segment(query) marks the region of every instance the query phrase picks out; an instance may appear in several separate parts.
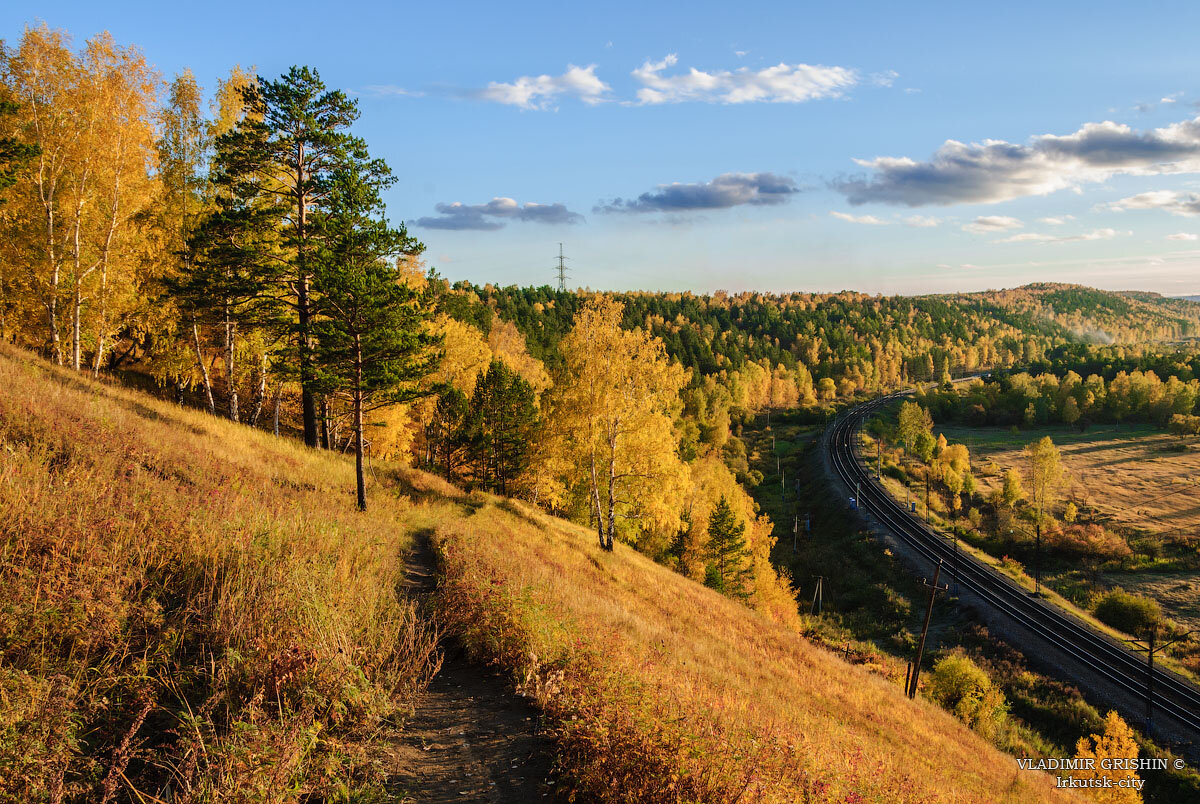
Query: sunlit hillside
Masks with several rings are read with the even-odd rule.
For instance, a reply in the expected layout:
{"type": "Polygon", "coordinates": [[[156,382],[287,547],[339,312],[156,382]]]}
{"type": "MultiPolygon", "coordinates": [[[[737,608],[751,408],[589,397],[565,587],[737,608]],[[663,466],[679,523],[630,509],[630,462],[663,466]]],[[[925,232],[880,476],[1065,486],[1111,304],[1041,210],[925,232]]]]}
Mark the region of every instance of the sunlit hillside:
{"type": "Polygon", "coordinates": [[[666,801],[1006,802],[1074,799],[1043,775],[1026,773],[957,720],[931,703],[904,698],[899,679],[889,680],[865,667],[849,664],[760,615],[625,548],[610,554],[599,552],[592,532],[517,504],[478,497],[465,520],[443,524],[434,536],[447,573],[444,595],[447,616],[479,656],[501,662],[555,719],[569,789],[585,798],[634,802],[666,801]]]}
{"type": "Polygon", "coordinates": [[[54,368],[32,355],[0,345],[0,675],[0,802],[209,800],[290,801],[343,789],[370,789],[370,736],[407,709],[437,664],[434,639],[409,602],[395,595],[411,530],[400,522],[408,507],[394,495],[378,495],[376,515],[367,518],[354,510],[352,465],[340,457],[54,368]]]}
{"type": "Polygon", "coordinates": [[[0,572],[7,593],[2,622],[0,760],[8,770],[0,784],[9,800],[89,800],[190,792],[204,800],[247,790],[260,799],[285,801],[342,789],[371,789],[370,758],[379,750],[380,724],[396,721],[436,665],[430,634],[396,591],[412,532],[432,530],[448,574],[444,616],[479,654],[499,660],[543,707],[559,741],[564,786],[586,794],[622,800],[735,800],[1021,801],[1060,800],[1048,777],[1024,772],[949,715],[929,703],[907,701],[893,681],[841,661],[760,615],[623,547],[604,555],[586,530],[489,496],[465,497],[429,475],[376,468],[369,516],[353,511],[351,464],[343,459],[54,369],[27,354],[5,347],[0,354],[0,520],[5,546],[0,572]]]}

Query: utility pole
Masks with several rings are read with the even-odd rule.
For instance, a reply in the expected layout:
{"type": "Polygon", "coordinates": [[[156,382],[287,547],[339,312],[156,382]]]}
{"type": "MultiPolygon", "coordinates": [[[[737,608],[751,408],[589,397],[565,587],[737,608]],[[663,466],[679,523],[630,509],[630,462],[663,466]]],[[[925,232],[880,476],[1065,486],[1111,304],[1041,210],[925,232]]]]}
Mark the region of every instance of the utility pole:
{"type": "Polygon", "coordinates": [[[1197,630],[1191,630],[1166,642],[1156,644],[1158,625],[1156,622],[1151,628],[1147,641],[1135,640],[1128,640],[1137,652],[1146,652],[1148,657],[1145,695],[1146,717],[1146,730],[1148,736],[1153,728],[1153,690],[1154,654],[1177,642],[1188,639],[1192,634],[1197,633],[1197,630]]]}
{"type": "Polygon", "coordinates": [[[558,258],[558,263],[556,270],[558,281],[558,292],[566,292],[566,281],[567,273],[565,265],[566,258],[563,253],[563,243],[559,243],[560,248],[558,258]]]}
{"type": "Polygon", "coordinates": [[[940,591],[946,591],[947,587],[938,587],[937,582],[939,578],[942,563],[940,559],[936,567],[932,583],[923,582],[930,590],[927,610],[920,639],[918,645],[916,656],[913,665],[908,687],[906,691],[909,698],[914,698],[918,688],[919,675],[927,634],[931,619],[933,605],[936,593],[940,591]]]}
{"type": "Polygon", "coordinates": [[[816,584],[811,611],[811,615],[818,615],[822,613],[823,599],[823,576],[816,576],[817,583],[816,584]]]}
{"type": "Polygon", "coordinates": [[[930,510],[929,503],[930,499],[929,490],[929,481],[928,470],[927,470],[924,477],[925,485],[925,515],[926,523],[930,524],[930,510]]]}

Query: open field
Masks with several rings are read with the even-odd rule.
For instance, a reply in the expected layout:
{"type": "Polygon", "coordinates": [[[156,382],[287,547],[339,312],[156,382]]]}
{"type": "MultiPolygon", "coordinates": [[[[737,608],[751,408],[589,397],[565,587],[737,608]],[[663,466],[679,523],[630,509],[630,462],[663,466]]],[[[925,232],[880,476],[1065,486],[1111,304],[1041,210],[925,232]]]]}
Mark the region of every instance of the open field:
{"type": "MultiPolygon", "coordinates": [[[[1200,451],[1192,443],[1179,451],[1179,439],[1149,425],[1135,424],[1093,426],[1083,433],[1064,427],[1046,427],[1016,432],[995,428],[937,427],[949,441],[967,444],[977,471],[994,461],[1001,471],[1013,467],[1025,470],[1024,445],[1048,434],[1060,449],[1069,480],[1062,490],[1064,498],[1073,500],[1098,521],[1135,543],[1146,535],[1171,544],[1175,556],[1159,570],[1105,572],[1100,578],[1107,584],[1138,591],[1157,600],[1172,619],[1191,628],[1200,628],[1200,532],[1200,451]]],[[[980,473],[980,487],[985,495],[1000,485],[1000,473],[980,473]]]]}
{"type": "MultiPolygon", "coordinates": [[[[1177,451],[1178,438],[1150,425],[1140,424],[1096,425],[1081,433],[1068,427],[1044,427],[1014,432],[998,428],[936,427],[949,441],[966,444],[971,451],[972,463],[977,469],[994,460],[1002,469],[1026,466],[1022,451],[1025,445],[1048,435],[1060,449],[1070,480],[1064,491],[1067,497],[1079,499],[1079,504],[1094,507],[1100,519],[1112,525],[1195,539],[1200,535],[1200,450],[1190,445],[1183,451],[1177,451]]],[[[999,485],[997,475],[983,475],[980,483],[989,491],[999,485]]]]}

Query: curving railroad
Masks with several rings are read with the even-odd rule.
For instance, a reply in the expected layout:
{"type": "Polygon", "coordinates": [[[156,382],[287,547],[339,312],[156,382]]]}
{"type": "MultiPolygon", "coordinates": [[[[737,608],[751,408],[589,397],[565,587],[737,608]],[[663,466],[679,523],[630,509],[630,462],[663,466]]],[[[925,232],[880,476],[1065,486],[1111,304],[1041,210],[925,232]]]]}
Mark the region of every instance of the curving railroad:
{"type": "MultiPolygon", "coordinates": [[[[1055,605],[1033,596],[1028,590],[964,552],[957,553],[948,539],[905,511],[878,483],[857,457],[855,447],[864,421],[873,411],[906,395],[903,391],[857,406],[842,414],[827,431],[825,446],[831,468],[853,496],[856,492],[859,506],[882,526],[890,530],[920,563],[943,564],[943,579],[950,574],[957,560],[957,582],[961,592],[975,597],[987,617],[1039,637],[1047,648],[1085,668],[1095,679],[1075,679],[1082,687],[1103,688],[1106,695],[1127,720],[1144,723],[1147,671],[1146,658],[1055,605]]],[[[1153,730],[1176,745],[1185,754],[1196,757],[1200,748],[1200,690],[1177,674],[1155,665],[1153,676],[1153,730]]]]}

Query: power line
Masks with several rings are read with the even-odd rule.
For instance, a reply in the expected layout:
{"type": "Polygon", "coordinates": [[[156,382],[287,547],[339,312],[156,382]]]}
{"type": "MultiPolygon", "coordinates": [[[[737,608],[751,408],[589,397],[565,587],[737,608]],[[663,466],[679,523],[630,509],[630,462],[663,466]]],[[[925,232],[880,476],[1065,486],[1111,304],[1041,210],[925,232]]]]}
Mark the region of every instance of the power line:
{"type": "Polygon", "coordinates": [[[566,283],[567,271],[565,265],[566,258],[563,253],[563,243],[559,243],[560,248],[558,258],[558,263],[556,270],[558,281],[558,289],[561,293],[566,291],[566,283]]]}

